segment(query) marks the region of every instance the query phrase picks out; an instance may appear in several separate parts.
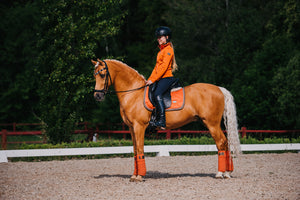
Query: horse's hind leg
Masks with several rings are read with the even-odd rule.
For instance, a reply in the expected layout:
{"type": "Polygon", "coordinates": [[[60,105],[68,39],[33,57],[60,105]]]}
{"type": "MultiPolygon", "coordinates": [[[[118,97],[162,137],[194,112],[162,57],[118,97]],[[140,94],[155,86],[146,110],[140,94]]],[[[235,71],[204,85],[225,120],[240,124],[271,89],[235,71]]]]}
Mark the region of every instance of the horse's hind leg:
{"type": "Polygon", "coordinates": [[[212,136],[215,141],[218,151],[224,151],[228,150],[228,142],[226,137],[220,127],[221,126],[214,125],[216,126],[208,126],[208,128],[212,136]]]}
{"type": "Polygon", "coordinates": [[[226,137],[221,129],[220,125],[211,125],[207,124],[207,126],[212,136],[215,141],[218,151],[218,173],[216,174],[216,178],[230,178],[230,174],[225,171],[231,170],[229,168],[229,166],[230,166],[227,160],[228,160],[229,153],[228,148],[228,141],[226,137]]]}

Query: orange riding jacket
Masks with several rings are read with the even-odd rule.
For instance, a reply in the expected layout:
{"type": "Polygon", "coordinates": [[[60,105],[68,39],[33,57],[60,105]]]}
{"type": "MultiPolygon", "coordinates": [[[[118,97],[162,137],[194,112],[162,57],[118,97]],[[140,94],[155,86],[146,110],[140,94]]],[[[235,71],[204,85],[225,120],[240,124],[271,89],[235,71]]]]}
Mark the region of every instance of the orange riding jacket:
{"type": "Polygon", "coordinates": [[[161,45],[159,46],[160,50],[157,55],[156,65],[155,66],[148,80],[151,80],[153,83],[161,79],[162,78],[172,77],[173,76],[172,71],[172,64],[174,55],[174,51],[170,43],[166,43],[168,44],[161,45]]]}

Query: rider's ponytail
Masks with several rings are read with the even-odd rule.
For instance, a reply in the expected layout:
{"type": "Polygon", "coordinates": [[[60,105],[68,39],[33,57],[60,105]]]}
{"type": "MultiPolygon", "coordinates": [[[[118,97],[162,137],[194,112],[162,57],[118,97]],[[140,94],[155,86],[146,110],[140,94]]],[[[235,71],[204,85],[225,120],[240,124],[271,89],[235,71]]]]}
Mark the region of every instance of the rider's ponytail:
{"type": "Polygon", "coordinates": [[[172,64],[172,72],[174,72],[178,69],[178,65],[177,65],[175,57],[175,53],[174,48],[172,42],[170,42],[172,49],[173,47],[174,54],[172,64]]]}

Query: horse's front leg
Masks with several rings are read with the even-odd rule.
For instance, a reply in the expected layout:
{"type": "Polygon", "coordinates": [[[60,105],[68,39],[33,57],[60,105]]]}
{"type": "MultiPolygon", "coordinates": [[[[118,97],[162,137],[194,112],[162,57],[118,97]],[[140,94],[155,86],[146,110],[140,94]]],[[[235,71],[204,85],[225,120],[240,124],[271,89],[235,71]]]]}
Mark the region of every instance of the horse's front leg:
{"type": "Polygon", "coordinates": [[[136,123],[133,127],[133,131],[132,136],[133,134],[134,147],[134,151],[135,155],[134,159],[135,163],[135,168],[134,173],[131,178],[130,181],[139,182],[143,181],[144,176],[145,178],[146,172],[146,166],[144,152],[144,136],[147,125],[143,124],[136,123]]]}
{"type": "Polygon", "coordinates": [[[133,129],[133,127],[129,127],[129,129],[130,131],[133,144],[134,158],[134,170],[133,174],[130,179],[131,182],[134,182],[136,179],[138,175],[137,162],[137,151],[136,144],[135,135],[133,129]]]}

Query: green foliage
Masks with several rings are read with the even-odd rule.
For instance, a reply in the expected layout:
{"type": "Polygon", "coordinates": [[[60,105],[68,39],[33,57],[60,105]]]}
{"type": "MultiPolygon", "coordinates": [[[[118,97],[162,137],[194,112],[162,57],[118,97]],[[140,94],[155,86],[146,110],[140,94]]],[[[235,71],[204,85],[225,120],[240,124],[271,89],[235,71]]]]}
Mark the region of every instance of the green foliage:
{"type": "Polygon", "coordinates": [[[272,82],[274,86],[272,92],[275,97],[276,101],[275,103],[276,107],[275,111],[275,115],[280,123],[280,126],[284,126],[290,129],[299,129],[300,125],[300,112],[299,114],[300,106],[299,100],[300,98],[300,94],[299,90],[300,86],[300,52],[298,51],[295,56],[291,58],[286,66],[281,67],[276,71],[274,76],[272,82]]]}
{"type": "Polygon", "coordinates": [[[125,61],[128,65],[133,67],[138,70],[141,74],[150,75],[155,64],[156,54],[158,51],[157,44],[154,32],[158,26],[166,24],[165,20],[160,16],[166,11],[167,7],[164,1],[158,0],[128,0],[128,16],[126,17],[126,21],[119,36],[118,42],[122,44],[121,52],[125,54],[125,61]]]}
{"type": "Polygon", "coordinates": [[[97,102],[95,109],[93,111],[94,114],[92,119],[91,120],[92,123],[118,123],[122,122],[122,120],[120,114],[119,103],[116,95],[106,95],[105,100],[102,102],[97,102]]]}
{"type": "Polygon", "coordinates": [[[248,106],[238,107],[238,111],[247,114],[240,117],[242,123],[247,125],[250,129],[257,126],[263,129],[271,128],[275,129],[279,127],[274,124],[275,119],[275,101],[277,98],[272,92],[272,88],[277,86],[273,84],[272,80],[279,66],[286,65],[293,50],[293,47],[290,39],[283,37],[276,37],[264,43],[262,49],[256,52],[251,63],[242,75],[243,80],[236,80],[236,87],[240,89],[240,94],[237,98],[237,102],[243,102],[248,106]]]}
{"type": "MultiPolygon", "coordinates": [[[[75,122],[85,121],[107,123],[121,123],[118,99],[113,95],[106,97],[106,101],[96,104],[93,98],[94,79],[92,75],[93,67],[90,63],[90,58],[118,58],[136,69],[147,78],[153,69],[158,49],[154,31],[160,25],[170,26],[173,31],[172,39],[179,69],[175,74],[184,86],[197,82],[206,82],[220,85],[230,90],[235,98],[240,127],[245,126],[250,129],[300,129],[299,114],[299,37],[299,0],[279,1],[241,1],[237,0],[227,1],[220,0],[212,1],[180,0],[161,1],[157,0],[114,0],[106,1],[88,0],[76,1],[72,0],[60,1],[41,0],[37,1],[4,1],[0,3],[1,16],[0,21],[0,60],[1,64],[0,93],[0,122],[43,122],[51,143],[70,142],[70,133],[74,128],[75,122]]],[[[185,127],[195,129],[203,128],[201,123],[194,123],[185,127]]]]}
{"type": "Polygon", "coordinates": [[[76,122],[88,118],[88,110],[93,108],[93,104],[87,104],[87,100],[92,98],[93,85],[92,68],[90,63],[90,59],[96,57],[96,52],[100,53],[104,47],[108,53],[109,40],[119,32],[120,26],[123,22],[126,12],[122,12],[122,1],[111,1],[107,2],[101,1],[68,1],[60,2],[44,0],[40,6],[42,15],[41,28],[39,35],[38,45],[40,52],[37,63],[41,77],[39,91],[40,98],[41,118],[46,124],[46,133],[52,143],[68,142],[69,141],[76,122]]]}
{"type": "MultiPolygon", "coordinates": [[[[240,125],[252,128],[286,129],[287,128],[295,129],[300,126],[291,126],[291,124],[295,124],[295,120],[291,119],[289,115],[281,114],[286,119],[282,121],[279,117],[276,110],[278,106],[283,109],[291,104],[297,107],[299,102],[294,104],[287,100],[284,105],[276,103],[276,97],[272,92],[272,88],[276,87],[272,79],[276,74],[277,69],[281,67],[285,69],[289,61],[294,55],[295,50],[299,48],[299,41],[294,37],[300,33],[295,29],[299,24],[299,2],[293,0],[286,2],[280,1],[263,4],[256,2],[252,2],[230,1],[229,5],[222,1],[181,1],[173,0],[168,2],[168,6],[173,9],[168,9],[165,15],[166,20],[174,30],[174,41],[176,49],[176,54],[180,70],[178,76],[182,79],[185,85],[197,82],[208,82],[223,86],[232,91],[236,101],[240,125]]],[[[297,85],[295,80],[291,84],[297,85]]],[[[286,92],[291,94],[290,89],[286,92]]]]}
{"type": "Polygon", "coordinates": [[[39,9],[36,3],[27,3],[23,5],[19,3],[13,3],[10,8],[0,4],[0,10],[1,14],[0,23],[0,61],[1,65],[0,70],[0,118],[0,122],[4,123],[11,122],[25,122],[23,121],[31,122],[34,120],[33,111],[36,107],[38,101],[35,82],[38,78],[34,71],[35,67],[34,60],[38,53],[37,49],[35,48],[36,34],[38,30],[38,24],[40,20],[40,16],[39,9]]]}
{"type": "MultiPolygon", "coordinates": [[[[133,145],[131,140],[123,140],[105,139],[107,140],[102,140],[95,142],[71,143],[67,143],[63,142],[58,144],[22,144],[20,149],[43,149],[64,148],[75,148],[98,147],[102,147],[125,146],[131,146],[133,145]]],[[[194,138],[182,137],[181,139],[171,140],[145,140],[145,145],[202,145],[215,144],[214,140],[211,137],[203,136],[201,137],[194,138]]],[[[251,137],[246,137],[240,139],[241,144],[274,144],[279,143],[277,144],[284,143],[300,143],[300,137],[291,139],[287,138],[276,138],[278,137],[270,138],[265,138],[261,140],[251,137]]]]}

